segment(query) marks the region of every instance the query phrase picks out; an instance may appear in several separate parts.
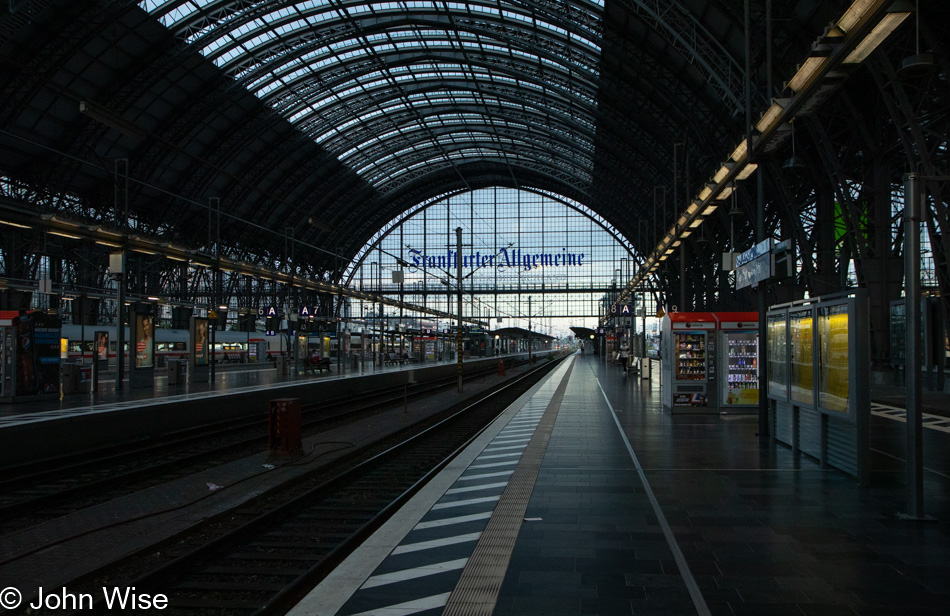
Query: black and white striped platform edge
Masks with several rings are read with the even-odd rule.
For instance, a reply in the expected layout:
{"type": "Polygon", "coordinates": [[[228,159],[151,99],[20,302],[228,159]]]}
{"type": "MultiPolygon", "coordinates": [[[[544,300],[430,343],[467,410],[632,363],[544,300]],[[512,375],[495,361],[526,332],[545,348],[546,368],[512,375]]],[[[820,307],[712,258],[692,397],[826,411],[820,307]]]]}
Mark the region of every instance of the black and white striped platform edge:
{"type": "MultiPolygon", "coordinates": [[[[388,556],[470,541],[473,548],[481,533],[452,533],[451,526],[468,521],[481,520],[487,522],[544,411],[574,358],[570,358],[511,405],[465,450],[296,606],[286,616],[332,616],[338,614],[346,602],[358,592],[364,592],[390,584],[420,579],[444,572],[456,570],[460,572],[468,559],[462,558],[446,562],[434,562],[421,567],[372,575],[388,556]],[[440,526],[449,530],[443,536],[431,541],[414,541],[410,535],[440,526]],[[481,501],[486,510],[464,516],[451,513],[455,506],[471,505],[481,501]],[[436,512],[436,516],[421,522],[424,516],[436,512]]],[[[440,608],[445,605],[452,587],[440,592],[424,594],[395,605],[379,606],[366,613],[382,616],[410,614],[440,608]]]]}

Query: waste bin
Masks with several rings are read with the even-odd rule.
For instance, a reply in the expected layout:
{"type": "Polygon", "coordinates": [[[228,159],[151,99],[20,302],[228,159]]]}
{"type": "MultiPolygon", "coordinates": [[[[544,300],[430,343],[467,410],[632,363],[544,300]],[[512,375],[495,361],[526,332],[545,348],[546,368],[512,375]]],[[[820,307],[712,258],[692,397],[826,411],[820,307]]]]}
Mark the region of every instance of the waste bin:
{"type": "Polygon", "coordinates": [[[279,356],[275,358],[275,366],[278,376],[286,376],[287,370],[286,360],[283,356],[279,356]]]}
{"type": "Polygon", "coordinates": [[[269,431],[268,440],[270,452],[277,455],[293,455],[299,453],[302,448],[301,425],[301,400],[297,398],[272,399],[269,403],[269,431]]]}
{"type": "Polygon", "coordinates": [[[80,376],[79,371],[79,365],[74,363],[64,363],[62,367],[62,375],[61,392],[65,395],[78,393],[78,389],[80,376]]]}
{"type": "Polygon", "coordinates": [[[167,365],[168,371],[168,385],[176,385],[184,383],[186,379],[186,362],[180,359],[168,359],[167,365]]]}
{"type": "Polygon", "coordinates": [[[93,379],[92,376],[92,364],[85,364],[77,365],[78,371],[78,380],[76,389],[76,393],[90,393],[93,379]]]}

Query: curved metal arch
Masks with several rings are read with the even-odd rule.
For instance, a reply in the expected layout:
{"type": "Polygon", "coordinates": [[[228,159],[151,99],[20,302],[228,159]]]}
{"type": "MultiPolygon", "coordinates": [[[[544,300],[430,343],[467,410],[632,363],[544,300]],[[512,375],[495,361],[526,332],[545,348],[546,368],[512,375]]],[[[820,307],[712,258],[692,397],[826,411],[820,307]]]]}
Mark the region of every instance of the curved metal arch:
{"type": "MultiPolygon", "coordinates": [[[[467,189],[460,189],[440,194],[410,208],[405,211],[385,225],[365,243],[363,248],[355,255],[348,266],[344,270],[341,277],[341,284],[346,285],[350,284],[354,275],[370,252],[374,249],[387,237],[401,225],[424,210],[441,203],[450,198],[469,192],[475,192],[467,189]]],[[[638,255],[633,246],[621,232],[599,216],[596,212],[580,203],[556,193],[533,188],[525,187],[518,190],[541,195],[574,210],[590,219],[599,226],[609,235],[625,250],[632,259],[638,255]]],[[[490,187],[474,190],[484,190],[490,187]]]]}
{"type": "MultiPolygon", "coordinates": [[[[354,143],[364,143],[369,141],[364,134],[379,135],[393,127],[404,126],[410,122],[445,115],[481,115],[487,118],[533,128],[542,127],[537,132],[557,136],[560,141],[572,144],[571,138],[589,131],[588,127],[582,126],[571,119],[550,114],[542,115],[534,108],[492,98],[492,104],[454,104],[450,102],[394,106],[380,114],[376,114],[369,121],[354,121],[342,129],[335,129],[332,137],[320,140],[328,149],[337,151],[354,143]]],[[[594,141],[592,132],[589,141],[594,141]]]]}
{"type": "Polygon", "coordinates": [[[744,69],[740,63],[690,10],[686,8],[681,0],[618,0],[630,10],[638,15],[658,33],[665,36],[668,43],[674,48],[682,51],[689,62],[703,74],[722,100],[734,108],[741,108],[741,97],[744,90],[743,81],[744,69]]]}
{"type": "Polygon", "coordinates": [[[463,90],[496,92],[503,88],[509,91],[508,99],[517,100],[522,97],[535,97],[536,107],[555,106],[566,116],[580,107],[585,109],[587,117],[593,118],[596,113],[593,100],[587,103],[575,99],[546,87],[542,79],[526,80],[489,74],[481,75],[490,78],[480,85],[473,85],[471,80],[465,79],[463,71],[458,77],[447,76],[428,70],[426,74],[408,74],[396,84],[387,79],[379,79],[371,84],[360,84],[342,93],[334,93],[334,103],[314,108],[311,103],[299,100],[293,108],[284,109],[280,112],[291,116],[291,122],[311,135],[313,131],[305,128],[311,118],[327,118],[322,124],[331,125],[339,115],[350,119],[358,117],[363,109],[376,109],[380,105],[395,99],[406,98],[420,91],[463,90]],[[524,83],[531,84],[531,88],[524,87],[524,83]],[[309,113],[303,113],[303,109],[309,109],[309,113]],[[339,109],[346,110],[338,113],[339,109]]]}
{"type": "MultiPolygon", "coordinates": [[[[560,92],[563,99],[575,101],[590,109],[596,100],[597,87],[583,87],[579,81],[573,80],[565,73],[556,74],[552,71],[535,70],[535,65],[527,62],[513,62],[502,54],[482,54],[478,58],[466,59],[462,53],[455,59],[425,50],[419,53],[397,51],[379,56],[385,61],[395,57],[396,61],[382,65],[363,63],[355,70],[342,74],[340,79],[321,82],[319,97],[306,98],[305,88],[293,89],[289,83],[286,90],[275,91],[262,100],[280,112],[293,116],[300,110],[308,107],[332,111],[333,104],[341,105],[347,92],[362,90],[367,85],[389,80],[395,90],[397,77],[431,73],[438,75],[452,76],[469,73],[488,80],[494,80],[501,76],[515,83],[521,82],[535,86],[543,84],[546,89],[560,92]]],[[[307,81],[301,77],[301,84],[307,81]]]]}
{"type": "Polygon", "coordinates": [[[351,75],[367,72],[358,68],[367,64],[373,69],[380,66],[411,64],[411,61],[399,60],[399,56],[414,57],[448,58],[450,63],[465,63],[470,55],[496,57],[515,65],[528,65],[534,68],[538,59],[542,60],[544,69],[563,73],[567,80],[588,84],[591,91],[597,88],[595,71],[566,64],[559,58],[535,49],[529,51],[497,43],[486,46],[480,34],[465,31],[455,34],[455,41],[450,32],[445,30],[423,30],[415,24],[413,29],[389,30],[372,35],[362,33],[358,38],[342,39],[339,45],[344,49],[331,49],[329,44],[320,40],[318,50],[312,53],[310,47],[302,47],[273,58],[271,63],[279,66],[258,67],[253,73],[242,77],[239,81],[251,91],[268,90],[267,94],[259,95],[262,101],[280,97],[282,91],[295,91],[294,86],[312,79],[314,74],[329,75],[319,85],[324,89],[334,89],[334,84],[352,79],[351,75]],[[326,61],[326,70],[305,70],[300,67],[310,68],[326,61]],[[270,88],[278,81],[284,84],[284,88],[270,88]],[[402,43],[411,42],[419,43],[407,49],[402,43]],[[379,62],[393,56],[398,59],[390,62],[379,62]],[[302,74],[288,81],[287,77],[298,73],[302,74]],[[366,39],[380,38],[367,44],[366,39]],[[472,36],[463,38],[459,34],[472,36]],[[566,66],[574,67],[565,71],[566,66]]]}
{"type": "Polygon", "coordinates": [[[592,140],[596,125],[593,117],[588,121],[577,114],[570,113],[570,106],[551,101],[546,105],[544,95],[529,95],[526,91],[518,92],[511,88],[495,84],[484,84],[477,86],[469,81],[432,79],[424,81],[418,80],[405,86],[400,94],[383,88],[374,101],[357,95],[346,100],[347,110],[353,113],[343,124],[333,124],[338,118],[331,114],[321,114],[312,121],[300,123],[300,129],[320,143],[324,143],[324,138],[327,124],[333,127],[347,126],[368,118],[373,122],[385,120],[385,112],[394,111],[398,108],[407,109],[425,108],[430,106],[429,100],[433,98],[449,99],[457,93],[464,93],[467,98],[475,100],[480,108],[522,108],[526,116],[536,116],[543,119],[547,125],[551,118],[558,118],[557,124],[562,125],[579,136],[589,135],[592,140]]]}
{"type": "MultiPolygon", "coordinates": [[[[585,55],[585,48],[598,47],[579,33],[569,38],[536,20],[534,24],[504,18],[497,13],[470,11],[474,7],[496,8],[498,3],[482,1],[466,3],[466,11],[440,9],[434,1],[428,7],[414,6],[408,11],[392,2],[380,10],[364,0],[341,0],[330,7],[326,5],[303,10],[298,13],[264,21],[265,11],[245,11],[229,21],[224,21],[197,37],[185,37],[190,46],[206,50],[210,45],[210,41],[230,37],[232,41],[204,54],[226,72],[240,79],[255,65],[283,49],[292,49],[306,41],[328,42],[327,34],[338,37],[350,34],[355,36],[389,30],[399,26],[418,25],[443,28],[451,30],[482,31],[484,36],[499,38],[491,29],[477,26],[483,24],[504,28],[506,33],[520,33],[523,40],[533,39],[533,45],[558,42],[557,48],[570,49],[574,52],[566,56],[581,60],[585,55]],[[254,48],[223,62],[216,61],[266,34],[299,23],[301,27],[288,30],[254,48]],[[309,22],[305,27],[302,23],[321,14],[333,14],[333,18],[319,20],[319,25],[309,22]],[[261,24],[255,28],[247,28],[236,37],[232,34],[255,20],[261,24]],[[538,35],[549,31],[553,36],[545,40],[539,40],[538,35]],[[369,6],[367,11],[356,10],[369,6]]],[[[597,57],[589,55],[586,60],[590,67],[596,66],[597,57]]],[[[519,8],[513,4],[506,8],[519,8]]]]}
{"type": "Polygon", "coordinates": [[[384,186],[401,182],[403,176],[412,177],[416,171],[430,172],[444,164],[449,165],[463,158],[463,154],[478,153],[478,162],[500,161],[512,170],[522,166],[546,169],[552,178],[558,179],[578,189],[588,186],[591,172],[561,167],[556,157],[546,156],[539,148],[520,148],[515,144],[499,144],[497,139],[487,138],[483,140],[470,140],[458,143],[450,142],[439,142],[412,150],[414,158],[411,162],[402,161],[397,173],[389,173],[385,170],[381,170],[372,177],[366,178],[372,183],[379,179],[385,180],[384,186]]]}
{"type": "MultiPolygon", "coordinates": [[[[430,143],[444,136],[452,136],[456,138],[463,136],[486,135],[489,142],[494,138],[506,140],[524,145],[518,146],[528,150],[538,149],[543,152],[554,152],[557,159],[564,161],[567,170],[573,168],[589,173],[592,166],[592,148],[581,155],[571,142],[562,138],[543,138],[551,135],[534,130],[532,126],[497,123],[483,120],[452,123],[440,122],[441,116],[430,116],[431,123],[420,123],[414,126],[401,126],[393,137],[382,135],[379,140],[359,146],[359,156],[370,161],[365,164],[382,169],[386,160],[392,155],[418,149],[418,144],[430,143]],[[420,139],[411,139],[411,144],[406,144],[403,138],[410,137],[419,133],[420,139]]],[[[342,154],[341,161],[346,162],[349,157],[342,154]]],[[[472,139],[471,143],[477,143],[482,139],[472,139]]],[[[358,173],[364,168],[358,168],[358,173]]]]}

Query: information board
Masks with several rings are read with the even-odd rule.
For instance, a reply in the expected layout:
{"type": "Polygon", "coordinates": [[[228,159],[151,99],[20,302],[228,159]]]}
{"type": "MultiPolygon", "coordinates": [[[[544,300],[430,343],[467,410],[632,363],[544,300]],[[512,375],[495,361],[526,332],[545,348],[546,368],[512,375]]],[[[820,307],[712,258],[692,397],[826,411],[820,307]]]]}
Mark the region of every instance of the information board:
{"type": "Polygon", "coordinates": [[[849,325],[848,304],[842,304],[820,308],[818,317],[819,361],[819,405],[826,410],[848,413],[850,367],[849,344],[849,325]]]}
{"type": "Polygon", "coordinates": [[[12,320],[16,335],[16,384],[15,393],[16,397],[46,394],[58,394],[60,390],[60,344],[61,322],[57,317],[39,312],[23,313],[12,320]]]}
{"type": "Polygon", "coordinates": [[[769,315],[767,321],[767,341],[769,394],[784,399],[788,399],[788,377],[787,354],[788,350],[787,331],[787,314],[783,313],[775,315],[769,315]]]}
{"type": "Polygon", "coordinates": [[[814,333],[812,308],[803,311],[789,312],[789,321],[790,351],[791,358],[790,373],[790,394],[791,400],[810,406],[814,406],[814,333]]]}

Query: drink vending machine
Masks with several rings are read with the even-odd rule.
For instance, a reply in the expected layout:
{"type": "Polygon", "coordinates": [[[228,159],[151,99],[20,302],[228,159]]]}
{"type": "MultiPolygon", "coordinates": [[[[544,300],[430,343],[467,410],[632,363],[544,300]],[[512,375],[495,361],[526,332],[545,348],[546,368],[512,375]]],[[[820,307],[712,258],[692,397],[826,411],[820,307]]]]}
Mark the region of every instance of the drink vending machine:
{"type": "Polygon", "coordinates": [[[758,312],[723,312],[714,314],[719,322],[719,345],[721,357],[719,403],[720,409],[725,412],[748,412],[758,407],[759,389],[758,350],[759,346],[758,325],[758,312]]]}
{"type": "Polygon", "coordinates": [[[661,350],[662,360],[661,396],[664,406],[673,412],[704,413],[718,413],[716,382],[717,330],[718,323],[713,313],[669,313],[663,318],[661,350]]]}

